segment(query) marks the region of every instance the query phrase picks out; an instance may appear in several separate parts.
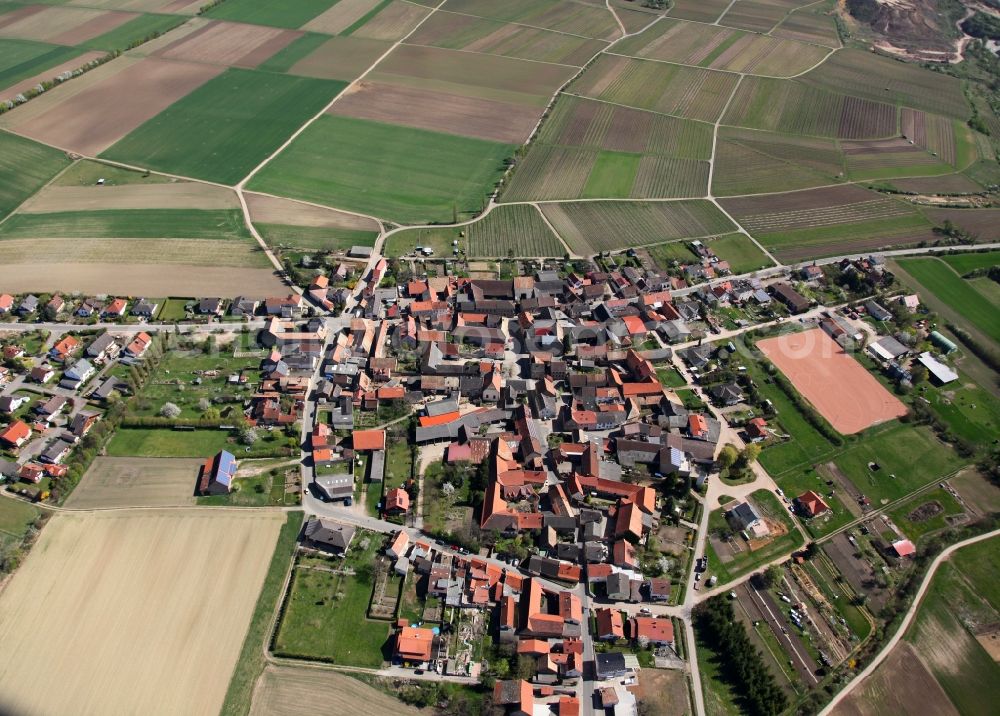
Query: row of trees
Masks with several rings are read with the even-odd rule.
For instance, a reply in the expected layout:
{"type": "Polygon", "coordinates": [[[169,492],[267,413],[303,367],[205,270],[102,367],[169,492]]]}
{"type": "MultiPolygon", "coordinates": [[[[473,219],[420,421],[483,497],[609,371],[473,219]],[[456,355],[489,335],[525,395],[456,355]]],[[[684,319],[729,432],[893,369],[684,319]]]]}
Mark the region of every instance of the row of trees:
{"type": "Polygon", "coordinates": [[[699,640],[705,642],[711,650],[720,655],[718,663],[720,677],[730,685],[741,701],[741,711],[752,716],[771,716],[781,713],[788,705],[787,697],[765,664],[763,654],[752,644],[744,626],[736,620],[731,602],[722,596],[717,596],[695,607],[693,615],[695,627],[698,631],[699,640]]]}

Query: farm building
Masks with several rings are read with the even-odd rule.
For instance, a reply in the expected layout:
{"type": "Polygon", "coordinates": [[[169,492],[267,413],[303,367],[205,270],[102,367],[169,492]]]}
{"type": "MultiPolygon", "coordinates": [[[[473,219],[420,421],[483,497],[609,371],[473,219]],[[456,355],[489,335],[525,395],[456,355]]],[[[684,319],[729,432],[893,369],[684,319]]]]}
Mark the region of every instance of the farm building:
{"type": "Polygon", "coordinates": [[[216,455],[208,459],[201,468],[199,479],[199,492],[204,495],[217,494],[228,494],[232,488],[232,482],[237,470],[235,456],[227,451],[221,451],[216,455]]]}
{"type": "Polygon", "coordinates": [[[929,352],[924,352],[918,356],[918,362],[926,368],[936,383],[943,385],[958,379],[958,374],[948,366],[938,360],[929,352]]]}
{"type": "Polygon", "coordinates": [[[783,282],[779,282],[771,285],[771,292],[773,296],[784,304],[792,314],[800,313],[806,310],[809,306],[809,300],[803,296],[788,284],[783,282]]]}

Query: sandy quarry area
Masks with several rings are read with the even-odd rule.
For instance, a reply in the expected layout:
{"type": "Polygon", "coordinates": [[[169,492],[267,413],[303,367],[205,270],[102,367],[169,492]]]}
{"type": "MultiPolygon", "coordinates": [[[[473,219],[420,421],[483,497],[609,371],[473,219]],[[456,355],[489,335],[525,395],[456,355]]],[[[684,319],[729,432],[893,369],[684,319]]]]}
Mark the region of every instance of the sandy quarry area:
{"type": "Polygon", "coordinates": [[[378,221],[365,217],[276,197],[248,192],[245,195],[253,223],[292,225],[296,226],[329,228],[337,228],[368,231],[379,231],[378,221]]]}
{"type": "Polygon", "coordinates": [[[364,705],[363,712],[368,716],[416,716],[421,712],[349,676],[328,670],[304,667],[291,667],[268,665],[255,686],[250,716],[312,716],[317,713],[317,704],[322,704],[322,713],[345,714],[358,712],[360,703],[364,705]],[[310,694],[308,700],[301,697],[306,693],[310,694]]]}
{"type": "Polygon", "coordinates": [[[0,596],[0,712],[18,712],[40,716],[63,714],[219,714],[284,518],[283,512],[189,510],[57,514],[47,525],[31,553],[0,596]]]}
{"type": "Polygon", "coordinates": [[[821,328],[758,341],[757,347],[786,375],[796,388],[830,423],[840,434],[853,434],[879,423],[903,416],[908,412],[906,406],[885,389],[864,367],[848,354],[821,328]]]}
{"type": "Polygon", "coordinates": [[[161,507],[195,505],[194,491],[202,459],[172,458],[97,457],[65,504],[67,508],[86,509],[117,507],[161,507]]]}
{"type": "Polygon", "coordinates": [[[64,186],[50,185],[29,199],[19,210],[23,213],[38,213],[99,210],[158,209],[214,210],[239,208],[239,201],[235,192],[221,186],[183,181],[151,184],[129,184],[113,186],[64,186]]]}

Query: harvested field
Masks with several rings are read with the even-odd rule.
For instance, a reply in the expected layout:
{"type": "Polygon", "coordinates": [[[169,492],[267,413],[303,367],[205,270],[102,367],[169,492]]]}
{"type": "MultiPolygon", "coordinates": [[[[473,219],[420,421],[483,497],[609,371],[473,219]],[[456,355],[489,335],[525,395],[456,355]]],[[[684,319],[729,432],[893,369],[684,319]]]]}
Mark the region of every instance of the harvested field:
{"type": "Polygon", "coordinates": [[[99,154],[141,124],[219,74],[223,68],[205,65],[147,58],[135,61],[127,57],[122,57],[57,88],[2,117],[2,125],[16,132],[49,144],[92,156],[99,154]],[[108,107],[114,107],[116,111],[112,117],[108,116],[108,107]]]}
{"type": "Polygon", "coordinates": [[[252,190],[294,197],[404,222],[417,223],[452,221],[455,209],[461,214],[477,213],[503,170],[503,162],[512,149],[509,145],[350,118],[327,115],[315,122],[249,182],[252,190]]]}
{"type": "Polygon", "coordinates": [[[341,0],[302,26],[304,30],[334,35],[340,34],[352,26],[379,5],[382,0],[341,0]]]}
{"type": "Polygon", "coordinates": [[[735,75],[690,67],[666,64],[605,54],[600,57],[584,74],[570,85],[568,91],[588,97],[691,119],[713,122],[719,117],[738,80],[735,75]]]}
{"type": "Polygon", "coordinates": [[[207,210],[239,209],[239,201],[234,191],[222,187],[194,182],[177,182],[156,184],[130,184],[115,186],[49,186],[29,199],[20,209],[20,213],[79,212],[102,210],[179,209],[207,210]]]}
{"type": "Polygon", "coordinates": [[[252,222],[323,228],[338,228],[359,231],[378,232],[380,228],[377,222],[370,218],[281,198],[248,192],[245,194],[252,222]]]}
{"type": "Polygon", "coordinates": [[[422,129],[519,145],[526,140],[539,119],[541,111],[533,107],[466,96],[377,83],[362,82],[353,86],[328,110],[332,114],[390,123],[422,129]]]}
{"type": "Polygon", "coordinates": [[[616,22],[604,5],[595,6],[574,2],[562,2],[558,0],[506,0],[502,3],[497,3],[493,0],[450,0],[447,5],[449,11],[549,29],[581,36],[607,40],[615,39],[621,34],[616,22]]]}
{"type": "Polygon", "coordinates": [[[888,713],[904,716],[921,716],[928,714],[943,716],[958,716],[958,712],[943,690],[909,643],[904,641],[899,643],[876,671],[857,686],[850,693],[832,712],[833,716],[877,716],[888,713]],[[907,688],[899,688],[900,683],[907,683],[907,688]]]}
{"type": "Polygon", "coordinates": [[[842,434],[854,434],[874,425],[903,416],[907,411],[906,406],[891,394],[860,364],[850,356],[822,329],[818,328],[759,341],[757,346],[789,379],[800,393],[842,434]],[[837,391],[828,390],[831,385],[837,385],[837,391]]]}
{"type": "MultiPolygon", "coordinates": [[[[148,240],[137,242],[109,241],[97,251],[91,263],[78,263],[82,260],[70,254],[63,263],[37,261],[39,241],[25,242],[24,258],[16,263],[7,261],[0,265],[0,282],[6,290],[15,293],[40,292],[76,292],[88,295],[102,294],[167,296],[172,294],[193,295],[203,293],[206,286],[212,286],[216,295],[227,297],[244,296],[260,299],[270,296],[287,294],[288,288],[275,274],[273,269],[226,267],[219,262],[233,261],[233,245],[228,243],[226,253],[218,251],[218,242],[195,242],[201,252],[175,256],[172,252],[187,249],[188,244],[176,239],[159,243],[159,254],[149,258],[146,263],[135,263],[138,259],[130,248],[143,248],[152,243],[148,240]],[[164,266],[184,267],[177,271],[164,270],[164,266]],[[117,256],[129,260],[119,263],[110,262],[117,256]],[[208,264],[196,265],[202,257],[208,264]]],[[[83,243],[89,246],[95,242],[72,241],[45,242],[41,246],[69,250],[83,243]]],[[[259,252],[246,256],[259,266],[259,252]]]]}
{"type": "Polygon", "coordinates": [[[748,76],[741,83],[723,120],[728,125],[795,134],[856,139],[893,137],[897,135],[896,108],[891,105],[867,99],[846,96],[804,84],[798,80],[782,80],[748,76]]]}
{"type": "Polygon", "coordinates": [[[17,39],[42,41],[63,45],[77,45],[107,32],[137,17],[134,13],[104,11],[87,8],[61,7],[48,7],[38,8],[29,6],[16,14],[0,15],[0,37],[8,37],[17,39]]]}
{"type": "Polygon", "coordinates": [[[675,0],[669,12],[669,16],[699,22],[712,23],[719,19],[731,4],[731,0],[675,0]]]}
{"type": "MultiPolygon", "coordinates": [[[[29,61],[20,61],[14,66],[0,70],[0,101],[11,99],[43,82],[49,81],[61,74],[78,68],[92,61],[103,57],[106,53],[99,51],[83,52],[62,48],[54,49],[34,57],[29,61]],[[72,58],[60,62],[60,58],[67,55],[72,58]]],[[[19,41],[0,41],[0,53],[9,58],[8,52],[11,48],[9,44],[19,41]]],[[[45,49],[44,44],[37,49],[45,49]]]]}
{"type": "Polygon", "coordinates": [[[201,463],[201,459],[165,458],[131,458],[97,457],[65,503],[67,508],[84,509],[95,509],[113,507],[164,507],[196,504],[194,492],[201,463]]]}
{"type": "Polygon", "coordinates": [[[285,515],[276,511],[247,513],[207,510],[58,515],[51,519],[28,558],[0,596],[0,691],[4,710],[31,713],[122,713],[155,712],[213,714],[220,710],[285,515]],[[59,689],[51,688],[52,673],[59,673],[59,689]],[[206,609],[212,603],[225,603],[225,610],[206,609]]]}
{"type": "Polygon", "coordinates": [[[719,235],[732,232],[736,228],[711,202],[700,200],[686,200],[667,202],[613,202],[548,203],[541,206],[543,213],[574,252],[581,255],[592,255],[602,251],[679,239],[719,235]]]}
{"type": "Polygon", "coordinates": [[[408,44],[433,46],[449,49],[474,51],[524,59],[581,66],[608,44],[598,40],[552,32],[539,28],[508,24],[503,22],[448,12],[443,10],[435,13],[407,40],[408,44]]]}
{"type": "Polygon", "coordinates": [[[963,93],[961,80],[922,68],[917,65],[884,57],[857,49],[847,49],[833,54],[827,61],[801,78],[806,84],[868,100],[898,104],[963,120],[968,118],[970,109],[963,93]]]}
{"type": "Polygon", "coordinates": [[[376,40],[395,41],[402,39],[423,19],[429,14],[430,10],[401,0],[393,0],[373,17],[357,28],[350,32],[350,36],[376,40]]]}
{"type": "MultiPolygon", "coordinates": [[[[276,74],[236,68],[230,68],[157,115],[108,149],[105,157],[129,163],[221,183],[234,184],[242,179],[307,120],[321,110],[345,85],[340,82],[276,74]]],[[[208,68],[208,64],[192,66],[208,68]]]]}
{"type": "Polygon", "coordinates": [[[290,66],[287,71],[292,74],[323,79],[341,80],[347,82],[352,81],[368,68],[380,56],[390,47],[388,43],[356,37],[333,37],[290,66]]]}
{"type": "Polygon", "coordinates": [[[193,32],[153,53],[155,57],[193,62],[252,68],[262,63],[299,37],[302,33],[256,25],[211,21],[193,32]]]}
{"type": "Polygon", "coordinates": [[[352,677],[331,670],[314,668],[268,665],[255,686],[250,716],[312,716],[315,712],[315,703],[321,703],[333,713],[345,713],[356,709],[359,704],[364,704],[364,711],[371,716],[416,716],[421,712],[352,677]],[[301,699],[304,692],[311,696],[308,700],[301,699]]]}
{"type": "Polygon", "coordinates": [[[825,48],[814,45],[710,25],[669,19],[661,21],[639,34],[615,45],[614,52],[636,57],[735,72],[781,77],[789,77],[803,72],[817,64],[829,51],[825,48]]]}
{"type": "Polygon", "coordinates": [[[447,92],[516,103],[542,108],[546,106],[553,93],[578,70],[572,67],[498,56],[461,52],[431,47],[400,45],[381,62],[367,78],[372,81],[447,92]]]}

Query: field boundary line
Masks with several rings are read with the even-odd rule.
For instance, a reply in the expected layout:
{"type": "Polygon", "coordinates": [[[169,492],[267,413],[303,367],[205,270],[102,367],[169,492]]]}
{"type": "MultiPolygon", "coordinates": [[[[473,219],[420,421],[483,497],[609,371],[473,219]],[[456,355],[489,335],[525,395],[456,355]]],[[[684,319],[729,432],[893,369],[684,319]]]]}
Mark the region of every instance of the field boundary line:
{"type": "Polygon", "coordinates": [[[537,204],[531,203],[535,210],[541,217],[543,221],[553,233],[553,234],[566,250],[567,254],[571,257],[579,257],[579,255],[574,252],[565,240],[555,228],[548,218],[537,204]]]}
{"type": "Polygon", "coordinates": [[[890,654],[893,649],[903,638],[910,627],[940,565],[951,558],[953,553],[962,548],[973,544],[1000,536],[1000,528],[967,539],[949,546],[936,556],[925,574],[920,586],[907,612],[895,633],[872,659],[867,666],[842,688],[824,708],[819,712],[818,716],[829,716],[845,697],[875,671],[890,654]]]}
{"type": "Polygon", "coordinates": [[[779,76],[762,74],[751,72],[743,72],[734,70],[706,67],[678,62],[653,58],[641,57],[614,52],[607,50],[605,54],[632,60],[649,62],[684,67],[697,70],[742,76],[747,75],[768,79],[785,80],[793,79],[802,75],[810,71],[821,64],[835,51],[825,46],[823,49],[830,51],[828,55],[814,65],[807,69],[794,75],[786,76],[779,76]]]}
{"type": "Polygon", "coordinates": [[[308,200],[278,195],[267,192],[252,190],[243,190],[248,194],[266,197],[288,201],[304,205],[351,215],[372,220],[381,225],[384,221],[378,217],[350,210],[323,204],[308,200]]]}
{"type": "Polygon", "coordinates": [[[809,68],[797,74],[788,77],[787,79],[794,79],[802,76],[814,70],[824,63],[835,53],[841,48],[825,48],[829,50],[826,56],[809,68]]]}
{"type": "MultiPolygon", "coordinates": [[[[577,34],[561,30],[552,29],[526,23],[513,21],[506,21],[479,15],[472,13],[453,10],[441,9],[440,12],[445,13],[475,18],[488,21],[532,29],[589,40],[593,40],[607,44],[611,44],[622,38],[617,38],[610,40],[577,34]]],[[[443,2],[434,9],[439,9],[447,3],[443,2]]],[[[586,6],[591,7],[596,7],[588,3],[586,6]]]]}
{"type": "Polygon", "coordinates": [[[714,196],[712,188],[717,150],[719,127],[722,119],[728,110],[742,83],[745,76],[741,74],[733,88],[726,102],[722,108],[717,119],[713,124],[712,140],[712,144],[709,162],[709,171],[707,185],[707,197],[714,200],[714,196]]]}
{"type": "Polygon", "coordinates": [[[457,52],[490,57],[497,57],[526,62],[578,69],[582,66],[578,65],[534,59],[473,50],[461,48],[445,48],[437,46],[420,43],[405,43],[409,47],[417,47],[436,50],[441,50],[449,52],[457,52]]]}
{"type": "Polygon", "coordinates": [[[610,0],[605,0],[605,6],[614,19],[618,26],[623,37],[629,34],[627,31],[619,16],[610,4],[610,0]]]}
{"type": "Polygon", "coordinates": [[[254,176],[289,146],[314,123],[328,112],[331,107],[342,97],[348,94],[351,89],[356,87],[391,53],[401,45],[412,35],[448,1],[442,0],[403,37],[395,42],[372,63],[369,67],[338,93],[318,112],[303,124],[273,152],[266,157],[239,182],[234,187],[240,192],[254,176]]]}
{"type": "Polygon", "coordinates": [[[626,104],[598,98],[567,91],[559,91],[563,96],[572,97],[588,101],[592,101],[641,112],[645,112],[676,119],[689,121],[712,125],[712,121],[686,117],[651,109],[638,107],[626,104]]]}

